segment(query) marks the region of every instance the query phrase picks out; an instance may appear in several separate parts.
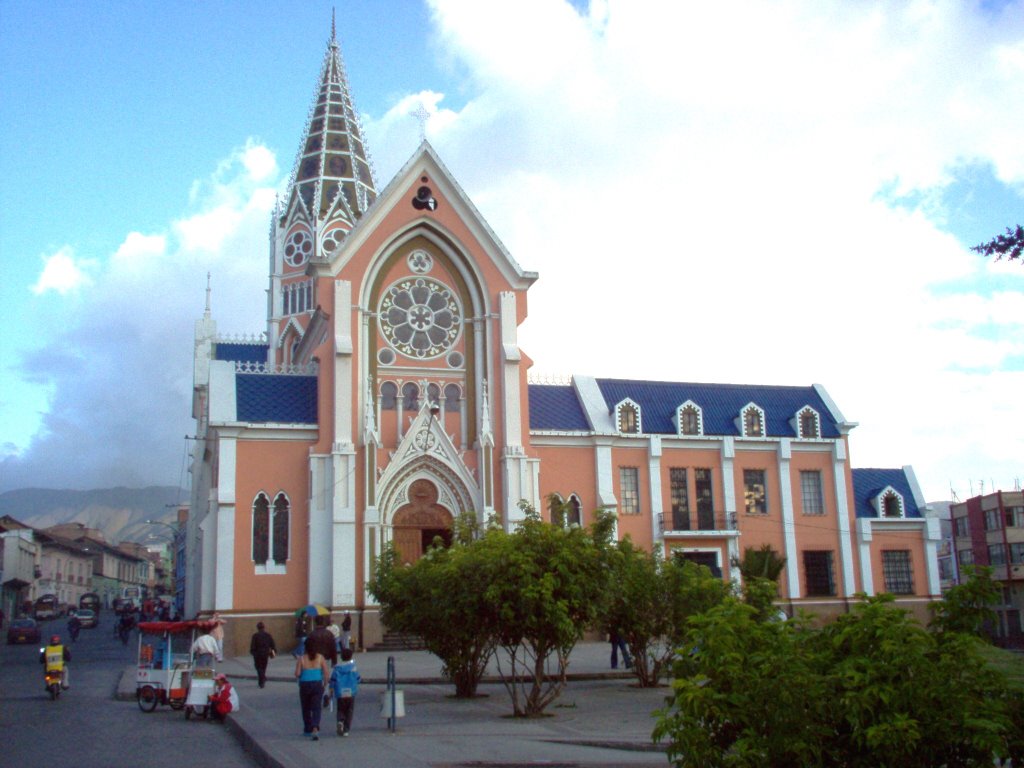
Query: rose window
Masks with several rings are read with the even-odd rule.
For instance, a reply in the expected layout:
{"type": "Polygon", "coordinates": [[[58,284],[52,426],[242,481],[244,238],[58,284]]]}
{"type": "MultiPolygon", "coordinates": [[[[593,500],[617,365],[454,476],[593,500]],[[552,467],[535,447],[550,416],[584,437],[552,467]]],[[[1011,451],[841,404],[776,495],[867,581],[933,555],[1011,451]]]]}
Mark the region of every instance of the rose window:
{"type": "Polygon", "coordinates": [[[426,251],[420,250],[415,250],[407,258],[407,263],[411,271],[418,274],[423,274],[431,271],[433,264],[433,259],[426,251]]]}
{"type": "Polygon", "coordinates": [[[443,354],[451,348],[459,337],[461,326],[461,307],[449,287],[428,277],[405,278],[387,289],[381,301],[379,311],[381,331],[391,346],[406,356],[422,359],[434,358],[443,354]]]}
{"type": "Polygon", "coordinates": [[[313,245],[312,239],[307,231],[300,229],[290,234],[286,240],[284,252],[285,261],[292,266],[300,266],[306,262],[312,253],[313,245]]]}

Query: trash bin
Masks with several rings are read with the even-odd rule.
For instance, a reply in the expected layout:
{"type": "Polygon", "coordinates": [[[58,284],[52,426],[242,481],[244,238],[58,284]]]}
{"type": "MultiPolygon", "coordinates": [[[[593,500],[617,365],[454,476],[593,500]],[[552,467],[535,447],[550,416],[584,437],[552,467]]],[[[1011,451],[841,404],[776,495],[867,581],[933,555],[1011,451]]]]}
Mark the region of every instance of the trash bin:
{"type": "MultiPolygon", "coordinates": [[[[384,691],[381,695],[381,704],[380,717],[389,719],[392,718],[391,706],[392,702],[392,696],[390,691],[384,691]]],[[[394,716],[399,718],[405,716],[404,696],[404,691],[399,689],[394,691],[395,712],[394,716]]]]}

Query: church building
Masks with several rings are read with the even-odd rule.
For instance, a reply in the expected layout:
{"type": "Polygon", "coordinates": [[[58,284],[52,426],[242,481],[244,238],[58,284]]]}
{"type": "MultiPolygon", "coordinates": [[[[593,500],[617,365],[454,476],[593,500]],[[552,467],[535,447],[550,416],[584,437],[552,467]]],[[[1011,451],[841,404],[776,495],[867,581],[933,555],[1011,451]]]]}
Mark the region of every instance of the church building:
{"type": "Polygon", "coordinates": [[[384,636],[379,613],[364,586],[385,543],[393,542],[403,560],[410,563],[465,510],[511,529],[522,519],[522,500],[544,513],[551,493],[570,505],[569,524],[589,524],[600,507],[617,512],[617,536],[706,564],[727,580],[740,578],[733,561],[747,548],[769,545],[787,561],[780,580],[781,606],[830,616],[845,611],[857,593],[891,592],[917,613],[940,592],[936,560],[937,522],[922,516],[924,501],[911,468],[852,470],[849,423],[821,385],[780,386],[610,379],[579,375],[560,383],[530,382],[531,360],[518,344],[518,329],[527,316],[527,293],[537,277],[510,255],[427,140],[387,185],[379,190],[333,28],[286,194],[273,212],[269,240],[266,326],[255,338],[221,338],[209,308],[196,323],[193,412],[196,422],[187,541],[186,616],[220,614],[227,623],[228,653],[243,653],[257,619],[286,640],[296,610],[310,603],[353,613],[359,647],[370,647],[384,636]]]}

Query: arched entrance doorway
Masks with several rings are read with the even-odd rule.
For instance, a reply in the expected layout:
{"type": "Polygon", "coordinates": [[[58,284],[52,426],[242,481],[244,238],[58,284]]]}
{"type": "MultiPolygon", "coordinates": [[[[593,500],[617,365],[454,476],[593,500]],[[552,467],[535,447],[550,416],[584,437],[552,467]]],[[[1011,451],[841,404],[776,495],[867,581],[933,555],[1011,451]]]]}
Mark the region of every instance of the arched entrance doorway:
{"type": "Polygon", "coordinates": [[[392,525],[395,548],[402,564],[410,564],[419,559],[436,536],[440,536],[448,546],[451,542],[453,517],[450,512],[438,504],[438,492],[436,487],[431,481],[424,479],[417,479],[411,485],[408,492],[408,502],[398,509],[394,516],[392,525]]]}

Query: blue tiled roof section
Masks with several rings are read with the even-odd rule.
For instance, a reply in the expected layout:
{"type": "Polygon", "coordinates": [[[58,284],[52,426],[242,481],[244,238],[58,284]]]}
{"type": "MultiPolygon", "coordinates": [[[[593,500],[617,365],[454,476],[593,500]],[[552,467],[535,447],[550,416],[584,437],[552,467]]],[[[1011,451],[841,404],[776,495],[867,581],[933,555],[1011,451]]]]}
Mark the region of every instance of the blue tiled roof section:
{"type": "Polygon", "coordinates": [[[791,421],[800,409],[809,405],[819,414],[821,438],[837,438],[840,434],[836,423],[824,401],[813,386],[735,385],[723,384],[657,382],[634,380],[598,379],[597,383],[611,412],[618,403],[629,397],[641,407],[642,433],[677,434],[675,417],[678,406],[689,400],[702,408],[704,435],[739,435],[735,421],[743,407],[752,402],[765,412],[765,434],[769,437],[797,437],[791,421]]]}
{"type": "Polygon", "coordinates": [[[922,518],[922,512],[917,505],[909,482],[904,469],[862,468],[852,470],[856,517],[879,517],[878,513],[871,502],[881,491],[890,486],[903,497],[906,517],[922,518]]]}
{"type": "Polygon", "coordinates": [[[236,387],[237,417],[239,421],[254,422],[271,422],[295,424],[317,424],[317,376],[305,376],[256,374],[236,374],[236,387]]]}
{"type": "Polygon", "coordinates": [[[214,359],[219,360],[254,363],[266,363],[267,359],[268,344],[224,343],[220,342],[214,344],[214,359]]]}
{"type": "Polygon", "coordinates": [[[530,429],[537,430],[572,431],[590,431],[590,426],[579,402],[573,386],[530,384],[528,388],[529,392],[529,419],[530,429]]]}

